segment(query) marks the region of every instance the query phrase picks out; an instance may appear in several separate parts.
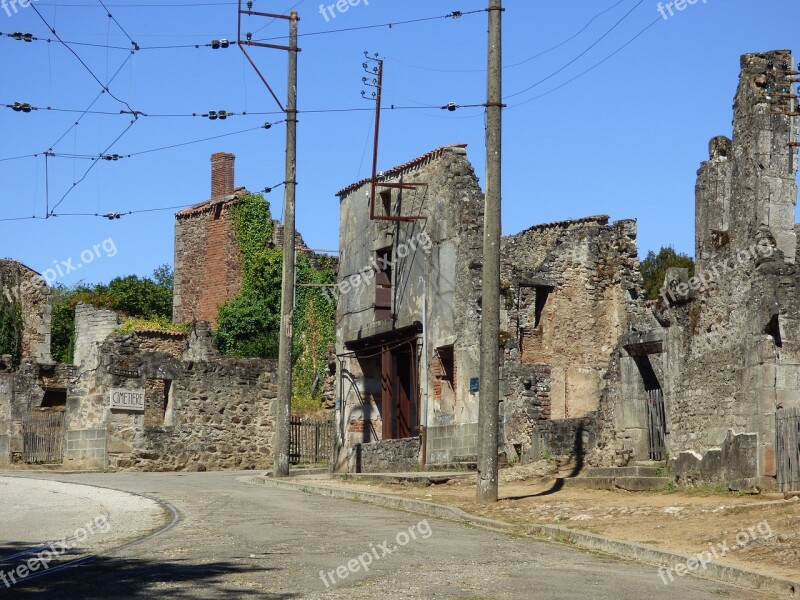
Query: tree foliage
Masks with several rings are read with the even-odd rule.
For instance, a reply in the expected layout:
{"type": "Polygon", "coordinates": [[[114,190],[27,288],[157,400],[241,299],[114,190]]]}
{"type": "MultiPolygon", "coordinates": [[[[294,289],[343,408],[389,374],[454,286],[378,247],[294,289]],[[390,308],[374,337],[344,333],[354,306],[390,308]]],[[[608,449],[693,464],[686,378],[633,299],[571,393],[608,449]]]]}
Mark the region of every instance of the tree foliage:
{"type": "Polygon", "coordinates": [[[640,269],[644,281],[645,293],[647,299],[657,299],[664,284],[667,269],[674,267],[685,268],[689,268],[689,277],[694,276],[695,269],[694,260],[689,256],[685,254],[676,252],[673,247],[662,247],[657,255],[652,250],[648,252],[647,257],[641,262],[640,269]]]}
{"type": "MultiPolygon", "coordinates": [[[[220,307],[214,338],[221,353],[242,357],[277,358],[279,343],[282,279],[282,249],[269,247],[273,232],[273,223],[268,204],[261,195],[252,195],[241,199],[232,207],[234,229],[242,257],[243,286],[240,294],[220,307]]],[[[308,287],[302,284],[321,285],[335,283],[335,271],[332,261],[315,268],[304,253],[299,253],[297,259],[297,287],[295,297],[293,352],[294,369],[293,394],[295,403],[305,407],[318,406],[325,374],[327,349],[335,342],[334,304],[323,287],[308,287]]]]}
{"type": "Polygon", "coordinates": [[[111,309],[126,317],[150,320],[156,322],[171,321],[172,309],[172,268],[167,265],[162,265],[155,270],[152,278],[133,275],[113,279],[107,284],[89,284],[81,283],[69,288],[61,286],[55,288],[52,298],[51,329],[51,352],[55,360],[64,363],[72,363],[75,337],[74,321],[76,304],[83,302],[101,308],[111,309]]]}

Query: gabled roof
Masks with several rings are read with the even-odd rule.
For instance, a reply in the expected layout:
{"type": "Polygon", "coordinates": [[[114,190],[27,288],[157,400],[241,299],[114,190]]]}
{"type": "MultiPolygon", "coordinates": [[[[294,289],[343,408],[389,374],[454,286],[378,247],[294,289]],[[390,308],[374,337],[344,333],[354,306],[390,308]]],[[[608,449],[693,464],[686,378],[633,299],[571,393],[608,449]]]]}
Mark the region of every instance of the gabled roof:
{"type": "Polygon", "coordinates": [[[245,187],[240,187],[235,189],[234,193],[231,195],[213,199],[206,200],[176,213],[176,218],[186,218],[210,212],[220,205],[225,206],[235,202],[240,198],[249,194],[245,187]]]}
{"type": "MultiPolygon", "coordinates": [[[[442,156],[445,152],[456,149],[465,149],[468,144],[456,144],[441,147],[402,165],[393,168],[387,171],[383,171],[378,178],[378,181],[384,181],[404,174],[411,169],[418,167],[442,156]]],[[[354,191],[371,182],[371,178],[366,178],[342,189],[336,194],[339,198],[343,198],[354,191]]]]}

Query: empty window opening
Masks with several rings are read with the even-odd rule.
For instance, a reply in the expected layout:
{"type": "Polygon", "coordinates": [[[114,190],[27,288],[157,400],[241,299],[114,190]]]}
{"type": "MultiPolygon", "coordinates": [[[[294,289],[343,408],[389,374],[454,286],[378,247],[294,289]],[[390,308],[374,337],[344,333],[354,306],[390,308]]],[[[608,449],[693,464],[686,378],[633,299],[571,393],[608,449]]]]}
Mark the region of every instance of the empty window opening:
{"type": "Polygon", "coordinates": [[[546,305],[550,294],[553,288],[544,286],[535,286],[535,305],[534,324],[534,328],[538,328],[540,326],[544,309],[546,305]]]}
{"type": "Polygon", "coordinates": [[[144,421],[145,427],[161,427],[166,424],[167,414],[170,413],[170,420],[172,419],[170,402],[172,383],[170,380],[158,379],[147,379],[145,385],[145,406],[144,421]]]}
{"type": "Polygon", "coordinates": [[[67,401],[67,389],[45,389],[44,396],[40,406],[44,409],[49,409],[53,411],[65,410],[67,401]]]}
{"type": "Polygon", "coordinates": [[[375,313],[375,319],[379,321],[391,319],[392,315],[392,248],[390,247],[379,250],[376,254],[376,264],[377,270],[375,280],[375,301],[374,305],[375,313]]]}
{"type": "Polygon", "coordinates": [[[453,411],[456,400],[455,384],[456,380],[456,363],[453,345],[437,348],[435,359],[433,362],[434,390],[434,397],[439,409],[444,413],[448,413],[453,411]]]}
{"type": "Polygon", "coordinates": [[[392,193],[391,189],[379,192],[380,197],[383,208],[383,216],[389,217],[392,216],[392,193]]]}
{"type": "Polygon", "coordinates": [[[780,323],[779,316],[777,314],[772,316],[765,329],[765,333],[771,336],[774,340],[776,347],[782,347],[782,340],[780,328],[780,323]]]}

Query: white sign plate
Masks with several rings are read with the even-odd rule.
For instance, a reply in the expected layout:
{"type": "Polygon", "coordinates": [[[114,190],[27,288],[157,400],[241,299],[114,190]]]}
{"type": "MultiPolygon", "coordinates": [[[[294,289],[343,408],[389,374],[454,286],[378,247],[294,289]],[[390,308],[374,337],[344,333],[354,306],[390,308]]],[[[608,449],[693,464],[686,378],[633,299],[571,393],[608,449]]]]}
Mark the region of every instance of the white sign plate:
{"type": "Polygon", "coordinates": [[[145,408],[145,394],[144,390],[112,389],[109,393],[109,406],[111,409],[135,411],[138,412],[144,412],[145,408]]]}

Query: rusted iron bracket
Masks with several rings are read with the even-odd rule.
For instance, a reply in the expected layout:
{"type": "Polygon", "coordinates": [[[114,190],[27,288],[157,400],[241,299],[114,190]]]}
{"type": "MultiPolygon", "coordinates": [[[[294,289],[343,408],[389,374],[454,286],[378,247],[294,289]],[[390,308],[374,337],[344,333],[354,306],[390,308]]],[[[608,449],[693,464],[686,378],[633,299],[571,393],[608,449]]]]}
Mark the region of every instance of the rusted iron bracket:
{"type": "Polygon", "coordinates": [[[376,101],[375,127],[373,157],[373,165],[370,186],[370,221],[411,222],[428,218],[424,216],[380,216],[376,214],[376,199],[378,187],[402,189],[415,189],[421,186],[425,186],[429,184],[422,182],[405,183],[401,182],[378,182],[378,158],[380,134],[380,124],[382,105],[382,93],[384,60],[380,58],[378,54],[371,56],[365,51],[365,61],[362,65],[367,75],[372,76],[371,80],[367,77],[362,77],[362,84],[376,89],[370,94],[362,90],[362,98],[376,101]],[[370,71],[370,63],[375,63],[374,67],[370,71]]]}

